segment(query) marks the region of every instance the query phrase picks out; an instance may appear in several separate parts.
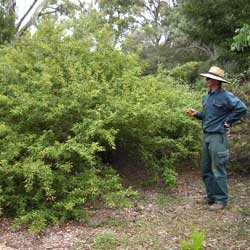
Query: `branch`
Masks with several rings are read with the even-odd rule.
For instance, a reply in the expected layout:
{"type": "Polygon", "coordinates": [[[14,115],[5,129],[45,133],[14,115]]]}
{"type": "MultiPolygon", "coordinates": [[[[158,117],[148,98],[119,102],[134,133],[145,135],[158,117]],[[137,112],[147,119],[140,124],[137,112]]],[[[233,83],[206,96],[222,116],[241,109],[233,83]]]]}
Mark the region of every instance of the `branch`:
{"type": "Polygon", "coordinates": [[[160,44],[160,41],[162,37],[162,35],[161,33],[158,37],[156,33],[155,38],[155,45],[157,48],[160,44]]]}
{"type": "Polygon", "coordinates": [[[82,0],[78,0],[78,2],[80,6],[80,7],[84,8],[84,6],[82,2],[80,1],[82,0]]]}
{"type": "Polygon", "coordinates": [[[138,23],[142,25],[143,26],[149,23],[149,21],[148,17],[144,16],[146,15],[140,14],[139,18],[140,16],[143,20],[142,23],[139,19],[138,22],[138,23]],[[144,22],[143,23],[143,21],[144,21],[144,22]]]}
{"type": "MultiPolygon", "coordinates": [[[[87,7],[86,9],[84,3],[81,2],[81,0],[78,0],[79,5],[81,9],[80,12],[83,13],[87,13],[88,12],[87,7]]],[[[94,3],[96,4],[98,1],[98,0],[94,3]]]]}
{"type": "Polygon", "coordinates": [[[29,27],[33,25],[35,21],[41,12],[42,10],[42,6],[45,4],[47,4],[48,0],[42,0],[42,1],[38,6],[31,17],[30,18],[28,22],[19,30],[18,29],[17,36],[21,36],[29,27]]]}
{"type": "Polygon", "coordinates": [[[175,0],[173,0],[172,3],[175,8],[178,4],[179,3],[175,0]]]}
{"type": "Polygon", "coordinates": [[[184,47],[187,49],[191,49],[196,48],[194,49],[199,49],[199,50],[204,52],[211,57],[213,56],[213,54],[209,48],[207,48],[197,45],[191,45],[188,47],[184,47]]]}
{"type": "Polygon", "coordinates": [[[16,8],[16,1],[14,0],[12,0],[12,10],[15,14],[16,8]]]}
{"type": "Polygon", "coordinates": [[[49,11],[41,13],[43,12],[40,12],[38,16],[40,17],[41,16],[52,14],[54,14],[58,11],[56,10],[52,11],[49,11]]]}
{"type": "Polygon", "coordinates": [[[147,9],[149,13],[154,20],[154,11],[153,13],[152,9],[150,5],[150,1],[149,3],[149,7],[146,2],[144,5],[144,6],[146,9],[146,11],[147,9]]]}
{"type": "Polygon", "coordinates": [[[162,5],[161,7],[161,1],[158,1],[158,5],[154,5],[156,6],[155,9],[155,21],[158,22],[159,16],[161,9],[162,5]]]}
{"type": "Polygon", "coordinates": [[[31,11],[37,2],[39,0],[34,0],[32,4],[31,4],[29,8],[23,16],[18,23],[16,27],[17,32],[18,31],[24,20],[28,15],[31,11]]]}

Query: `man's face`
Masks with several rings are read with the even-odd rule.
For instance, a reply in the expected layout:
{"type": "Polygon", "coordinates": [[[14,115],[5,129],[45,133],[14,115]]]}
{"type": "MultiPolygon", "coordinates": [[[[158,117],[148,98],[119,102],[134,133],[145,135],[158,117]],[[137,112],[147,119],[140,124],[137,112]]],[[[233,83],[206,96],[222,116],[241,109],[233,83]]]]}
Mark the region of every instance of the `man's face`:
{"type": "Polygon", "coordinates": [[[208,88],[214,88],[219,86],[219,81],[218,81],[214,79],[212,79],[207,77],[206,80],[206,81],[208,88]]]}

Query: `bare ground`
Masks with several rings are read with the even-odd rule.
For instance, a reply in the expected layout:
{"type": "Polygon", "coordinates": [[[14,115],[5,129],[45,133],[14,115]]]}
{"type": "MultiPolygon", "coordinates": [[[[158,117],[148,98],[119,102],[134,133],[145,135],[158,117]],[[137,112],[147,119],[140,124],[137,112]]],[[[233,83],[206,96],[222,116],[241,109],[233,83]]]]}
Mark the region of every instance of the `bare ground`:
{"type": "Polygon", "coordinates": [[[189,170],[179,174],[177,187],[173,189],[155,188],[138,188],[139,194],[134,207],[127,209],[120,210],[116,209],[102,209],[94,211],[94,215],[88,219],[85,223],[81,224],[73,222],[66,224],[48,227],[42,234],[34,236],[30,234],[24,229],[16,231],[11,229],[12,221],[7,219],[0,219],[0,250],[11,250],[15,249],[24,250],[43,250],[47,249],[66,250],[111,250],[115,249],[120,250],[175,250],[179,249],[180,241],[189,237],[195,229],[205,231],[205,238],[204,249],[209,250],[250,250],[250,176],[242,176],[234,174],[229,176],[230,196],[230,202],[225,210],[217,212],[210,212],[205,205],[199,205],[196,201],[203,196],[203,187],[198,170],[189,170]]]}

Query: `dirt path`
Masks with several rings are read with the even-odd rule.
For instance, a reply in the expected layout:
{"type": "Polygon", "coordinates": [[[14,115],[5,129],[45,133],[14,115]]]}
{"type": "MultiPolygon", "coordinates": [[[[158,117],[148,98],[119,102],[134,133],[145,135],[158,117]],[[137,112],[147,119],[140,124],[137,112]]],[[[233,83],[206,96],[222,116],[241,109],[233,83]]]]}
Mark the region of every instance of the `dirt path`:
{"type": "Polygon", "coordinates": [[[218,212],[212,212],[208,211],[206,206],[198,205],[195,200],[202,197],[203,186],[197,170],[180,174],[177,187],[171,190],[157,188],[152,190],[141,190],[135,207],[129,209],[119,210],[102,209],[94,213],[96,214],[83,224],[70,223],[59,226],[49,227],[45,232],[38,236],[32,236],[24,230],[14,231],[10,228],[11,222],[4,219],[0,220],[0,250],[11,250],[15,249],[24,250],[43,250],[47,249],[66,250],[116,250],[178,250],[180,241],[190,236],[195,229],[201,230],[205,230],[205,250],[250,250],[250,180],[249,176],[243,176],[235,175],[229,177],[230,193],[230,202],[226,210],[218,212]]]}

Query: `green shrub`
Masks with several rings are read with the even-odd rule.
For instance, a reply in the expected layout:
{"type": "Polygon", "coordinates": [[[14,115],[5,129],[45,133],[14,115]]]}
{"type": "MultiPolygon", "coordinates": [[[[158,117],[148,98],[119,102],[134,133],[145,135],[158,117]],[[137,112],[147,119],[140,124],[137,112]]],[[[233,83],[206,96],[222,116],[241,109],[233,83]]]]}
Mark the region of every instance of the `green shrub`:
{"type": "Polygon", "coordinates": [[[18,41],[15,48],[10,47],[0,48],[0,113],[1,117],[0,132],[0,210],[3,215],[17,218],[17,225],[31,224],[31,231],[36,232],[42,229],[49,223],[56,223],[71,219],[79,219],[84,216],[83,207],[97,199],[108,206],[131,206],[127,199],[136,193],[122,186],[120,179],[110,165],[112,157],[117,157],[121,154],[151,169],[155,176],[163,176],[167,184],[173,184],[175,180],[174,166],[179,162],[190,157],[197,149],[199,138],[199,124],[186,116],[185,112],[188,107],[197,106],[196,96],[187,87],[165,79],[164,75],[140,77],[140,68],[134,55],[125,55],[109,46],[106,27],[99,31],[94,50],[92,40],[87,36],[88,32],[70,36],[65,35],[65,26],[55,27],[55,23],[45,23],[32,37],[27,35],[18,41]]]}

